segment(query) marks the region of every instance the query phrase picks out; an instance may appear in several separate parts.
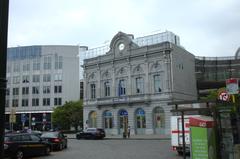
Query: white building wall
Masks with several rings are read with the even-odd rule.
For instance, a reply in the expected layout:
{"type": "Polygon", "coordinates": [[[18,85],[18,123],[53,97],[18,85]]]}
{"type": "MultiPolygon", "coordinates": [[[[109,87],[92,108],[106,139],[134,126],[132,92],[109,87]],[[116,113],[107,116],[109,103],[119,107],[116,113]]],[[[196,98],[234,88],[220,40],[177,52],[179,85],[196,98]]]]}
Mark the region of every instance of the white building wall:
{"type": "MultiPolygon", "coordinates": [[[[5,97],[9,100],[9,107],[6,108],[6,113],[8,114],[12,108],[12,99],[14,98],[19,100],[19,106],[13,109],[16,109],[16,113],[35,113],[52,112],[54,107],[54,98],[59,97],[57,98],[62,98],[62,105],[67,101],[74,100],[74,101],[79,99],[79,59],[77,56],[79,52],[78,46],[62,46],[58,45],[54,46],[52,45],[46,46],[37,46],[41,49],[40,64],[40,70],[33,70],[33,62],[35,58],[20,59],[20,58],[13,60],[8,59],[7,64],[11,67],[11,71],[7,73],[7,77],[10,81],[7,85],[10,91],[10,95],[5,97]],[[55,55],[62,56],[63,58],[63,68],[56,70],[55,67],[55,55]],[[44,70],[44,57],[47,56],[51,57],[51,69],[47,70],[44,70]],[[62,93],[54,94],[54,85],[62,85],[62,93]],[[43,74],[51,74],[51,82],[43,82],[43,74]],[[29,75],[30,78],[29,83],[22,83],[22,75],[29,75]],[[51,86],[50,94],[43,94],[43,86],[51,86]],[[14,63],[19,63],[20,71],[18,72],[13,72],[13,67],[14,63]],[[39,94],[32,94],[32,86],[39,86],[39,94]],[[29,95],[22,95],[22,87],[29,87],[29,95]],[[39,98],[39,106],[32,106],[32,98],[39,98]],[[50,106],[43,106],[43,98],[50,98],[50,106]],[[62,74],[62,81],[55,81],[54,77],[56,73],[62,74]],[[33,78],[33,75],[40,75],[40,82],[34,83],[32,82],[33,78]],[[20,76],[20,82],[17,84],[13,84],[13,76],[20,76]],[[15,96],[12,95],[12,91],[15,87],[19,88],[19,95],[15,96]],[[27,64],[25,63],[29,63],[30,67],[30,71],[23,71],[23,64],[27,64]],[[22,107],[22,99],[28,99],[28,107],[22,107]]],[[[34,46],[27,46],[25,47],[20,47],[15,49],[23,50],[27,50],[36,47],[34,46]]],[[[21,51],[20,54],[24,54],[27,52],[21,51]]]]}

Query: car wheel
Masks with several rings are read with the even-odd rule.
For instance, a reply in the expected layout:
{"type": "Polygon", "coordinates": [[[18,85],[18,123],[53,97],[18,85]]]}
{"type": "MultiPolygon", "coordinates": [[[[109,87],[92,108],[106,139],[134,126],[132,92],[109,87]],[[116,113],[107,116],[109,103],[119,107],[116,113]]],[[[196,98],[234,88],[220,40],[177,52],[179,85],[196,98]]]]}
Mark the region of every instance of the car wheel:
{"type": "Polygon", "coordinates": [[[177,153],[178,151],[178,155],[182,156],[183,155],[183,151],[178,150],[177,153]]]}
{"type": "Polygon", "coordinates": [[[48,145],[45,150],[45,155],[49,155],[51,151],[51,149],[48,145]]]}
{"type": "Polygon", "coordinates": [[[16,154],[14,158],[17,159],[23,159],[23,157],[24,155],[22,150],[17,150],[16,154]]]}

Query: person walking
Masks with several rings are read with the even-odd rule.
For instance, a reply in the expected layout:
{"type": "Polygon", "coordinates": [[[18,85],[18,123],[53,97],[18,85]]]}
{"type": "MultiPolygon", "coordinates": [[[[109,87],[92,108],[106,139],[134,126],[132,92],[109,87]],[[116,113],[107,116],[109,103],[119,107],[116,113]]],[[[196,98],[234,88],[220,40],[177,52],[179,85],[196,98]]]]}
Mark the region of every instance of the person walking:
{"type": "Polygon", "coordinates": [[[131,132],[130,126],[128,126],[127,133],[128,138],[130,138],[130,130],[131,132]]]}

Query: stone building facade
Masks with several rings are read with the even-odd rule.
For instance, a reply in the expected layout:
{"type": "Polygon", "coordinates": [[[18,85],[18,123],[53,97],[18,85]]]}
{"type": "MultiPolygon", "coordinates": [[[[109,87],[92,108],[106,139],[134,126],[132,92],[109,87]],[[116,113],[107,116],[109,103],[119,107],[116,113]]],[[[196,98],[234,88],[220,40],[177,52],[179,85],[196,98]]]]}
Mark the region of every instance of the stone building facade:
{"type": "Polygon", "coordinates": [[[140,46],[133,41],[133,36],[120,32],[113,37],[110,46],[110,50],[103,55],[84,60],[84,118],[85,126],[90,127],[100,127],[105,129],[106,133],[115,135],[122,134],[125,128],[130,126],[131,130],[131,134],[170,134],[170,119],[172,106],[167,105],[168,102],[187,100],[193,100],[197,99],[194,56],[180,46],[167,41],[150,45],[140,46]]]}

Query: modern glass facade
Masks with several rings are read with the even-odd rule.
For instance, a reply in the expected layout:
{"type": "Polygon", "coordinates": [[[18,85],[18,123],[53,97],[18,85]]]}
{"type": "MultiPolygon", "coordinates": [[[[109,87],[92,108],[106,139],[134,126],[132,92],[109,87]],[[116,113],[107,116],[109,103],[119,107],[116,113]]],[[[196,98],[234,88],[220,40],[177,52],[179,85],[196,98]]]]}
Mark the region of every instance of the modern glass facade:
{"type": "Polygon", "coordinates": [[[7,53],[7,60],[20,60],[31,59],[36,58],[41,56],[41,46],[28,46],[24,47],[20,47],[8,48],[7,53]]]}
{"type": "Polygon", "coordinates": [[[195,63],[196,77],[198,81],[224,81],[229,78],[240,78],[240,59],[236,59],[233,55],[232,57],[195,57],[195,63]]]}

